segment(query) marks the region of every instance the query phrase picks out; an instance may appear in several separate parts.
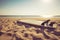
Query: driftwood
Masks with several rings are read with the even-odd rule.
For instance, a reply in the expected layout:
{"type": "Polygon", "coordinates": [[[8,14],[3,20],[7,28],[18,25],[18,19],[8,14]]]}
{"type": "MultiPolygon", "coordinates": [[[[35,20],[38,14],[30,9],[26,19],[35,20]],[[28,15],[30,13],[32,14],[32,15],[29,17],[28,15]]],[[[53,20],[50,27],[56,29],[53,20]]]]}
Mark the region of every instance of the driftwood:
{"type": "Polygon", "coordinates": [[[17,25],[24,25],[26,28],[31,27],[32,27],[32,26],[36,28],[47,29],[52,31],[56,29],[57,28],[48,27],[39,25],[28,23],[20,21],[17,21],[17,25]]]}

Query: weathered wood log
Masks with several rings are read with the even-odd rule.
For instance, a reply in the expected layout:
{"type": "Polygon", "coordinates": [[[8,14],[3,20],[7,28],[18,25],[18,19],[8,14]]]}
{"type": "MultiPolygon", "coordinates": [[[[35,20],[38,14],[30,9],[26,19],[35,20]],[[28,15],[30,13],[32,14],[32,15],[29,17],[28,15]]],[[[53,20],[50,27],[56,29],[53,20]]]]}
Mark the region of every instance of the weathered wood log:
{"type": "MultiPolygon", "coordinates": [[[[39,28],[45,29],[49,29],[53,30],[57,28],[48,27],[39,25],[28,23],[20,21],[17,21],[17,25],[23,24],[21,25],[29,25],[30,27],[34,26],[32,27],[39,28]]],[[[25,26],[27,28],[29,27],[27,26],[27,27],[25,26]]]]}

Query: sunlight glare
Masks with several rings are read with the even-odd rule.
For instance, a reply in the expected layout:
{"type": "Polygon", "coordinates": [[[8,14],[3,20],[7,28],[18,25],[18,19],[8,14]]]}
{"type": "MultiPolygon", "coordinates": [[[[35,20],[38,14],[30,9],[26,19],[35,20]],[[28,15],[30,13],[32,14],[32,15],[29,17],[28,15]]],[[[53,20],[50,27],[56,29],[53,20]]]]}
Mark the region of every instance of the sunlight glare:
{"type": "Polygon", "coordinates": [[[42,0],[43,3],[51,3],[53,1],[51,0],[42,0]]]}
{"type": "Polygon", "coordinates": [[[48,18],[54,17],[51,15],[41,15],[41,17],[48,18]]]}

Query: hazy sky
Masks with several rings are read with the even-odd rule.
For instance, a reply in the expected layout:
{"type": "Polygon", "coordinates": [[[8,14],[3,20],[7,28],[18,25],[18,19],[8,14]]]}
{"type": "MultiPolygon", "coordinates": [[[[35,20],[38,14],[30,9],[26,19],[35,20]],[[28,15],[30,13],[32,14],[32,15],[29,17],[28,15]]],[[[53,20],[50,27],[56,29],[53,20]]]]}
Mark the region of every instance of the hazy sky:
{"type": "Polygon", "coordinates": [[[60,0],[0,0],[0,15],[60,15],[60,0]]]}

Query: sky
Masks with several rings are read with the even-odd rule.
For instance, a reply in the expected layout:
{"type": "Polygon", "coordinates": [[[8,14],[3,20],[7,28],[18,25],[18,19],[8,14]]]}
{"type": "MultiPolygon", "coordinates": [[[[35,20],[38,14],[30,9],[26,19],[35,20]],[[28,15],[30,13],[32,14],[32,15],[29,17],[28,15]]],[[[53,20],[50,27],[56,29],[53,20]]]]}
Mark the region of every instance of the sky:
{"type": "Polygon", "coordinates": [[[0,15],[48,15],[46,16],[51,15],[60,15],[60,0],[0,0],[0,15]]]}

